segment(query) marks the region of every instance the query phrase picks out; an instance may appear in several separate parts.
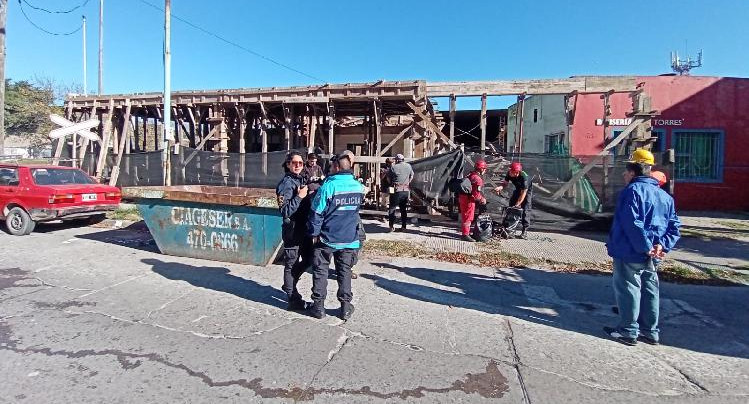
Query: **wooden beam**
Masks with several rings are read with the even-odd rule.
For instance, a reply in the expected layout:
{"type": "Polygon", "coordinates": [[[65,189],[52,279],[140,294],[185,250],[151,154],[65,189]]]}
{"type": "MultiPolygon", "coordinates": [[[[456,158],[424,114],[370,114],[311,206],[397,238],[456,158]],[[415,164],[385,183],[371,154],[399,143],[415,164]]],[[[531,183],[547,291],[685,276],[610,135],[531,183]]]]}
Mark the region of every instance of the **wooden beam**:
{"type": "Polygon", "coordinates": [[[335,108],[333,103],[329,103],[328,124],[329,122],[328,131],[328,153],[332,155],[334,152],[334,137],[335,115],[335,108]]]}
{"type": "Polygon", "coordinates": [[[284,141],[286,150],[291,150],[291,114],[288,106],[284,104],[282,107],[284,118],[284,141]]]}
{"type": "Polygon", "coordinates": [[[411,130],[413,126],[409,125],[400,132],[399,133],[396,137],[391,140],[386,147],[381,150],[378,155],[381,156],[387,152],[389,150],[411,130]]]}
{"type": "Polygon", "coordinates": [[[123,124],[123,130],[120,135],[120,139],[119,150],[116,160],[113,166],[112,171],[110,178],[109,185],[114,186],[116,185],[118,179],[122,157],[125,147],[125,139],[128,138],[128,129],[130,124],[131,104],[127,102],[125,109],[123,124]]]}
{"type": "Polygon", "coordinates": [[[608,144],[587,164],[580,170],[558,190],[552,195],[552,200],[558,199],[560,197],[566,192],[581,178],[597,164],[602,157],[609,154],[609,150],[616,147],[621,142],[630,135],[633,130],[651,118],[650,116],[645,117],[641,116],[637,116],[624,130],[624,131],[615,138],[608,144]]]}
{"type": "MultiPolygon", "coordinates": [[[[375,131],[375,149],[376,151],[375,156],[379,157],[382,156],[382,133],[381,106],[378,100],[373,100],[372,104],[373,106],[373,111],[375,131]]],[[[378,160],[375,164],[373,175],[375,178],[375,200],[379,200],[379,196],[381,181],[380,174],[381,164],[378,160]]]]}
{"type": "MultiPolygon", "coordinates": [[[[102,141],[100,145],[100,149],[99,158],[96,165],[96,177],[97,181],[100,181],[108,152],[113,130],[112,131],[113,121],[115,118],[114,100],[110,99],[109,106],[107,111],[108,115],[108,119],[105,121],[102,136],[102,141]]],[[[116,148],[118,151],[124,147],[124,144],[118,148],[116,148]]]]}
{"type": "Polygon", "coordinates": [[[502,95],[510,95],[527,94],[531,95],[546,94],[567,94],[573,91],[577,91],[581,93],[601,93],[611,90],[618,92],[629,92],[635,90],[637,83],[635,76],[577,76],[561,79],[490,81],[433,82],[428,82],[426,86],[427,96],[432,97],[448,97],[452,95],[461,96],[480,96],[484,94],[497,96],[502,95]]]}
{"type": "MultiPolygon", "coordinates": [[[[58,165],[65,143],[65,137],[57,139],[56,149],[54,155],[53,162],[52,160],[52,165],[58,165]]],[[[68,103],[66,106],[65,119],[71,120],[73,112],[72,109],[72,104],[68,103]]]]}
{"type": "Polygon", "coordinates": [[[413,110],[415,114],[425,122],[425,124],[435,132],[445,144],[449,145],[452,149],[457,148],[457,145],[452,141],[433,123],[431,119],[424,114],[416,105],[410,102],[407,102],[407,105],[413,110]]]}
{"type": "Polygon", "coordinates": [[[450,122],[449,135],[449,139],[454,142],[455,138],[455,128],[456,106],[456,98],[455,94],[450,94],[449,115],[450,122]]]}
{"type": "Polygon", "coordinates": [[[200,144],[196,147],[196,150],[192,152],[188,158],[184,161],[183,166],[186,166],[198,153],[204,146],[206,142],[215,136],[218,131],[219,126],[215,126],[209,133],[206,137],[202,139],[200,144]]]}
{"type": "Polygon", "coordinates": [[[482,94],[481,99],[481,105],[480,128],[481,132],[480,137],[480,150],[482,155],[485,155],[486,143],[487,119],[487,94],[482,94]]]}

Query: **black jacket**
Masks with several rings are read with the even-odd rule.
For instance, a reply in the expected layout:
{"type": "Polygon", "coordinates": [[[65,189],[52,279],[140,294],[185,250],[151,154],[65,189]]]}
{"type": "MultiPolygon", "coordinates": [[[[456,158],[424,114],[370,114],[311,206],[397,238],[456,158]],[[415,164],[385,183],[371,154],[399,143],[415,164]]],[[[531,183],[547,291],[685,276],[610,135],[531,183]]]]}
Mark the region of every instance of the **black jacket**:
{"type": "Polygon", "coordinates": [[[276,188],[276,192],[280,213],[283,219],[282,230],[282,235],[285,247],[291,247],[300,245],[307,236],[307,221],[309,216],[311,203],[311,196],[309,195],[303,199],[297,195],[298,189],[307,184],[304,177],[288,172],[281,180],[276,188]]]}

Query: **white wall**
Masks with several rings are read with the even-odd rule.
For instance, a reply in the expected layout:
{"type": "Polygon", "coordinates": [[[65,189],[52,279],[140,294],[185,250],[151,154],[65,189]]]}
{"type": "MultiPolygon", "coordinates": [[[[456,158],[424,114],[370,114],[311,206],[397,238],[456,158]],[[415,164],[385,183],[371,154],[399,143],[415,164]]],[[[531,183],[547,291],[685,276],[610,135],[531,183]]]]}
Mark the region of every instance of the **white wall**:
{"type": "MultiPolygon", "coordinates": [[[[526,97],[524,104],[523,123],[523,139],[522,152],[527,153],[544,153],[545,140],[547,135],[560,134],[564,139],[564,144],[569,145],[569,133],[565,109],[565,95],[535,95],[526,97]],[[534,123],[534,109],[536,113],[536,119],[534,123]]],[[[511,152],[514,146],[516,127],[516,116],[518,109],[517,102],[508,108],[507,152],[511,152]]]]}

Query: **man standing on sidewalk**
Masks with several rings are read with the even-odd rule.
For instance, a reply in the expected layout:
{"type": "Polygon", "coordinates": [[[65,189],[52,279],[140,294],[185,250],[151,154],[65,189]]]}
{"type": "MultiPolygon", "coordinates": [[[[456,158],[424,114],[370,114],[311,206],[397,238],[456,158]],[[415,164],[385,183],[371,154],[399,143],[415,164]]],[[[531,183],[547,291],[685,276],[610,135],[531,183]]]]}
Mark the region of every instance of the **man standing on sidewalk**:
{"type": "Polygon", "coordinates": [[[638,340],[653,345],[659,344],[659,283],[657,273],[657,265],[675,245],[680,236],[680,222],[675,210],[673,198],[660,188],[657,180],[650,177],[651,167],[655,163],[651,152],[639,148],[634,153],[623,174],[626,186],[619,195],[612,227],[607,245],[608,254],[614,259],[613,284],[619,315],[619,323],[616,328],[604,327],[604,331],[617,341],[630,346],[635,346],[638,340]]]}
{"type": "Polygon", "coordinates": [[[337,275],[338,287],[337,297],[341,305],[340,318],[347,321],[355,310],[351,302],[353,295],[351,288],[352,267],[355,263],[360,246],[359,233],[359,210],[364,197],[364,186],[355,179],[352,170],[352,160],[348,153],[342,153],[330,159],[333,166],[332,173],[317,191],[313,200],[309,220],[309,234],[312,238],[314,247],[312,264],[314,268],[312,294],[313,303],[309,315],[322,319],[325,315],[324,303],[327,293],[327,285],[330,261],[334,260],[337,275]]]}
{"type": "Polygon", "coordinates": [[[410,193],[410,184],[414,177],[414,172],[410,164],[405,162],[403,154],[397,154],[395,158],[395,162],[390,169],[389,174],[390,182],[394,188],[394,193],[390,195],[388,214],[389,218],[389,228],[391,232],[395,231],[395,216],[396,208],[400,208],[401,218],[401,231],[405,231],[408,218],[407,209],[410,193]]]}

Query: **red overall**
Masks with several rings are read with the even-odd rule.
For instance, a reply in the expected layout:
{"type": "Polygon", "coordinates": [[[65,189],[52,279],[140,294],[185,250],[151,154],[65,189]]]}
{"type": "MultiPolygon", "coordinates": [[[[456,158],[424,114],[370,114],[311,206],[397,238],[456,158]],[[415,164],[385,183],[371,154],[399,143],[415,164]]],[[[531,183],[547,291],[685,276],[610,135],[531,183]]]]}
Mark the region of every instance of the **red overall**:
{"type": "Polygon", "coordinates": [[[472,192],[470,195],[461,193],[458,196],[459,207],[461,216],[461,225],[462,235],[466,236],[470,235],[471,225],[473,221],[477,203],[481,203],[484,199],[482,192],[483,184],[483,180],[477,172],[474,171],[467,175],[472,185],[472,192]]]}

